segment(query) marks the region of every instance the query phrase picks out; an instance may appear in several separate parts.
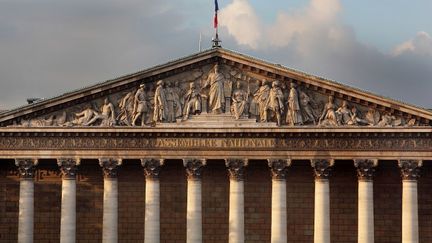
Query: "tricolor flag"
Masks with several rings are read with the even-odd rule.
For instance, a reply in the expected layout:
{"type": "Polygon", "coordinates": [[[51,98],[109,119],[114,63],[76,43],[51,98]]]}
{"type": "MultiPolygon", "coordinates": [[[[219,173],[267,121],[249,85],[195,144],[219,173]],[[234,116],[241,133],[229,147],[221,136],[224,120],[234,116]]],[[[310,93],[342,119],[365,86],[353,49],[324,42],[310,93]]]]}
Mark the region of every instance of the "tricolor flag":
{"type": "Polygon", "coordinates": [[[218,25],[218,19],[217,14],[219,9],[217,0],[215,0],[215,8],[214,23],[214,28],[217,29],[218,25]]]}

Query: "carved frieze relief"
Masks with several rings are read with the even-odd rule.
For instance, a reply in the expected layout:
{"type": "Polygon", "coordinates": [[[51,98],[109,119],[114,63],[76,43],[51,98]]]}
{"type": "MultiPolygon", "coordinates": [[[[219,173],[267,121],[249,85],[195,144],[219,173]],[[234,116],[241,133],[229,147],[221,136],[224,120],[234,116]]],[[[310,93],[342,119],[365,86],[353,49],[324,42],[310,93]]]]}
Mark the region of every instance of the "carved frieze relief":
{"type": "Polygon", "coordinates": [[[321,93],[300,83],[283,79],[273,79],[227,65],[217,63],[186,71],[161,80],[144,81],[136,87],[100,98],[42,116],[25,119],[18,118],[15,122],[15,126],[32,127],[49,127],[53,126],[72,127],[79,127],[100,126],[104,127],[123,126],[145,126],[150,127],[165,123],[181,123],[200,116],[207,119],[204,115],[208,114],[215,115],[217,119],[226,119],[227,115],[235,120],[252,121],[258,123],[273,123],[279,126],[318,126],[322,127],[357,126],[397,127],[427,125],[413,118],[404,118],[392,111],[382,111],[357,103],[353,100],[348,100],[321,93]]]}

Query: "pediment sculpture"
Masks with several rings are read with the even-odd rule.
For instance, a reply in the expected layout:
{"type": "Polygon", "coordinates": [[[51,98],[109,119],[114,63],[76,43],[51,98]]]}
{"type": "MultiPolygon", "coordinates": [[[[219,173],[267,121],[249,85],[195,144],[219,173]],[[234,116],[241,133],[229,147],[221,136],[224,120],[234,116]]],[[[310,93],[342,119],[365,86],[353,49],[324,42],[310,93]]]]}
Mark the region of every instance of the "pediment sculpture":
{"type": "Polygon", "coordinates": [[[195,117],[210,115],[214,118],[220,115],[222,119],[229,118],[238,121],[253,120],[258,124],[271,123],[281,126],[314,126],[325,127],[348,126],[373,126],[382,127],[411,126],[422,125],[414,119],[405,119],[390,112],[383,112],[363,105],[311,90],[300,82],[271,79],[241,70],[228,65],[212,64],[153,82],[144,81],[137,87],[97,99],[89,103],[75,106],[40,117],[18,121],[17,126],[37,127],[50,126],[77,127],[102,126],[102,127],[129,126],[151,127],[169,123],[185,124],[195,117]]]}

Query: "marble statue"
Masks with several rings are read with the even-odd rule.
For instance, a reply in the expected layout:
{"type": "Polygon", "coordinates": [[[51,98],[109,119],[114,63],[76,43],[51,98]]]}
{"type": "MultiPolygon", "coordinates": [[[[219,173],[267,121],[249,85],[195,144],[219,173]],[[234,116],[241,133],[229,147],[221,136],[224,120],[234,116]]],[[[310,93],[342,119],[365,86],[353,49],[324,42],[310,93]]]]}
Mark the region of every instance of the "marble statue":
{"type": "MultiPolygon", "coordinates": [[[[248,96],[249,110],[249,114],[250,118],[253,118],[258,119],[259,117],[259,105],[257,99],[255,98],[255,94],[258,92],[261,82],[262,81],[256,80],[256,88],[255,88],[252,90],[251,91],[250,83],[248,83],[248,96]],[[251,95],[252,94],[254,95],[251,95]]],[[[255,87],[254,85],[253,87],[255,87]]]]}
{"type": "Polygon", "coordinates": [[[259,121],[262,122],[267,122],[266,112],[267,106],[270,90],[270,88],[267,83],[267,79],[266,81],[265,79],[261,81],[261,85],[254,95],[254,99],[257,105],[258,105],[259,117],[259,121]]]}
{"type": "Polygon", "coordinates": [[[319,119],[319,120],[318,124],[324,126],[337,126],[340,124],[339,123],[335,110],[334,98],[333,96],[329,96],[328,101],[325,105],[321,116],[319,119]]]}
{"type": "Polygon", "coordinates": [[[232,97],[231,112],[235,118],[235,119],[239,119],[244,116],[247,116],[246,112],[248,109],[247,110],[248,101],[247,92],[242,89],[241,88],[241,84],[242,83],[238,82],[236,84],[236,88],[233,93],[232,97]]]}
{"type": "Polygon", "coordinates": [[[370,108],[367,113],[365,119],[371,127],[372,126],[376,126],[380,120],[381,116],[379,112],[372,108],[370,108]]]}
{"type": "Polygon", "coordinates": [[[167,103],[166,112],[167,117],[166,120],[168,122],[175,122],[176,120],[176,112],[175,110],[177,105],[175,100],[174,99],[174,93],[172,87],[173,89],[174,84],[172,82],[168,82],[166,86],[167,86],[165,90],[166,90],[166,105],[167,103]]]}
{"type": "Polygon", "coordinates": [[[205,83],[202,88],[210,87],[209,94],[209,99],[208,104],[210,109],[212,113],[216,114],[220,114],[223,110],[225,105],[224,86],[224,80],[225,80],[224,76],[219,70],[219,65],[215,64],[212,70],[211,70],[205,83]]]}
{"type": "Polygon", "coordinates": [[[279,126],[281,126],[282,122],[281,116],[284,111],[284,102],[283,93],[280,87],[280,85],[279,81],[274,81],[272,84],[272,88],[270,89],[267,108],[266,107],[265,114],[266,120],[268,119],[268,115],[267,112],[270,111],[276,116],[277,124],[279,126]]]}
{"type": "Polygon", "coordinates": [[[195,83],[191,82],[189,86],[189,89],[184,98],[185,103],[183,120],[187,120],[190,114],[194,115],[202,113],[201,112],[201,97],[195,86],[195,83]]]}
{"type": "Polygon", "coordinates": [[[171,92],[174,102],[175,108],[174,106],[175,118],[181,118],[184,104],[183,103],[183,99],[181,99],[182,95],[183,94],[178,81],[175,81],[172,87],[171,88],[171,92]]]}
{"type": "Polygon", "coordinates": [[[154,106],[153,121],[154,123],[163,122],[167,121],[168,116],[167,101],[167,97],[165,88],[165,84],[163,80],[159,80],[158,82],[157,80],[157,87],[155,91],[154,98],[154,106]]]}
{"type": "Polygon", "coordinates": [[[100,126],[112,126],[116,125],[115,111],[114,106],[109,100],[108,98],[104,98],[104,103],[101,108],[101,113],[96,112],[92,119],[86,124],[83,124],[86,126],[94,124],[96,121],[100,120],[101,122],[100,126]]]}
{"type": "Polygon", "coordinates": [[[136,92],[134,97],[133,114],[132,124],[133,126],[137,126],[137,122],[140,118],[141,122],[141,126],[144,126],[146,122],[148,113],[149,113],[149,106],[146,95],[145,90],[145,85],[141,84],[136,92]]]}
{"type": "Polygon", "coordinates": [[[302,125],[303,121],[299,102],[299,95],[297,91],[294,83],[290,83],[290,89],[288,99],[288,107],[286,121],[288,125],[302,125]]]}
{"type": "Polygon", "coordinates": [[[121,99],[118,106],[120,111],[117,117],[117,118],[119,125],[132,126],[133,113],[134,107],[134,91],[130,91],[121,99]]]}
{"type": "Polygon", "coordinates": [[[304,124],[305,123],[313,123],[315,126],[317,116],[316,116],[314,111],[312,107],[312,101],[310,97],[305,92],[300,90],[299,93],[300,108],[302,115],[304,124]]]}
{"type": "Polygon", "coordinates": [[[336,111],[337,116],[341,125],[351,125],[355,122],[352,121],[352,113],[348,106],[347,100],[346,102],[345,99],[342,103],[341,107],[339,107],[336,111]]]}

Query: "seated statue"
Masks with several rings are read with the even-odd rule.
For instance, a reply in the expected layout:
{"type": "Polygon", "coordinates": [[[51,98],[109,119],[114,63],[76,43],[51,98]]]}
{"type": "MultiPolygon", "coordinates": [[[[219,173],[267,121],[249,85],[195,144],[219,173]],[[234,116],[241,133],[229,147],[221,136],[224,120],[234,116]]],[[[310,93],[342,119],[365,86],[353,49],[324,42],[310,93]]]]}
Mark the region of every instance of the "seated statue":
{"type": "Polygon", "coordinates": [[[191,82],[190,85],[189,89],[184,98],[184,105],[185,105],[183,113],[184,114],[183,119],[183,120],[187,120],[188,119],[190,114],[194,114],[193,115],[202,113],[201,112],[201,96],[195,86],[195,83],[191,82]]]}
{"type": "Polygon", "coordinates": [[[247,92],[242,89],[241,88],[241,84],[242,83],[238,82],[236,84],[236,88],[233,93],[232,98],[232,102],[231,107],[230,109],[232,114],[234,115],[235,119],[240,119],[240,117],[247,116],[247,112],[248,108],[247,109],[248,104],[247,99],[248,101],[247,92]]]}
{"type": "Polygon", "coordinates": [[[344,100],[342,103],[342,106],[337,109],[336,113],[339,118],[339,120],[340,124],[345,125],[351,125],[353,124],[352,117],[352,113],[350,109],[349,110],[347,101],[344,100]]]}
{"type": "Polygon", "coordinates": [[[101,122],[100,126],[112,126],[116,125],[115,113],[113,104],[109,102],[108,98],[105,98],[103,106],[102,105],[101,110],[102,111],[100,114],[96,112],[92,114],[94,114],[94,115],[91,119],[91,120],[84,124],[84,126],[88,126],[94,124],[96,121],[101,120],[101,122]]]}
{"type": "Polygon", "coordinates": [[[324,126],[337,126],[340,124],[339,123],[335,110],[334,98],[333,96],[329,96],[328,101],[325,105],[321,116],[319,119],[319,120],[318,124],[324,126]]]}

